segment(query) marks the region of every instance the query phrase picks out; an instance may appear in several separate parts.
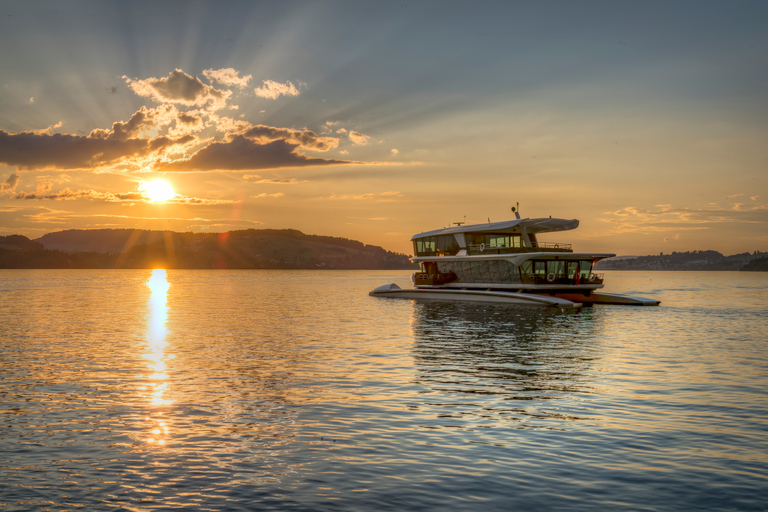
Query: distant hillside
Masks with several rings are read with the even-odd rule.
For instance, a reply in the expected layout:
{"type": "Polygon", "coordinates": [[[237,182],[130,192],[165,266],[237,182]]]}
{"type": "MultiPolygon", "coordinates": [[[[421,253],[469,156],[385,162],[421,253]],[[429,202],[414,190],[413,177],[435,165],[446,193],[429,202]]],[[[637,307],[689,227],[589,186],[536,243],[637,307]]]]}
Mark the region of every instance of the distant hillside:
{"type": "Polygon", "coordinates": [[[664,254],[634,257],[627,257],[611,258],[599,261],[595,266],[595,270],[676,270],[748,270],[746,267],[756,260],[765,258],[767,254],[757,251],[753,253],[743,253],[729,256],[725,256],[716,251],[708,250],[704,251],[676,252],[669,254],[664,254]]]}
{"type": "Polygon", "coordinates": [[[309,235],[296,230],[246,230],[221,233],[179,233],[170,231],[120,230],[69,230],[48,234],[34,241],[19,235],[0,237],[0,268],[198,268],[333,269],[407,269],[414,268],[407,255],[390,252],[382,248],[343,238],[309,235]]]}
{"type": "Polygon", "coordinates": [[[740,270],[745,271],[768,271],[768,256],[763,256],[752,260],[741,268],[740,270]]]}

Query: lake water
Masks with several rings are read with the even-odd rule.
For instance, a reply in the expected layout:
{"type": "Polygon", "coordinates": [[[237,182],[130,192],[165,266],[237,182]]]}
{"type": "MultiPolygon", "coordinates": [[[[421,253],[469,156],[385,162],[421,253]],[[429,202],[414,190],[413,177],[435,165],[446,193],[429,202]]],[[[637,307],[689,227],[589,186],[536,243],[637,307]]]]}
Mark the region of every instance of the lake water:
{"type": "Polygon", "coordinates": [[[606,272],[606,290],[661,299],[660,308],[598,306],[573,312],[516,306],[418,302],[368,297],[368,290],[391,281],[409,287],[409,272],[358,271],[0,270],[0,510],[21,510],[313,510],[766,510],[768,506],[768,274],[729,272],[606,272]]]}

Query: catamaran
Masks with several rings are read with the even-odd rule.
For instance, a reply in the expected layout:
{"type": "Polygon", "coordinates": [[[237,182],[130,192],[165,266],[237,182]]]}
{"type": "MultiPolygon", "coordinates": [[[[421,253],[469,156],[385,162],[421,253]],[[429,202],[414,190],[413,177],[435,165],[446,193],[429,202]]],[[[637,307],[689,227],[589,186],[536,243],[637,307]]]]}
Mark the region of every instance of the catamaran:
{"type": "Polygon", "coordinates": [[[420,264],[420,271],[413,274],[414,288],[404,289],[393,283],[378,287],[369,293],[377,297],[510,303],[571,308],[601,304],[656,306],[661,302],[653,299],[605,293],[598,291],[603,288],[604,274],[592,272],[596,261],[616,255],[605,253],[576,253],[570,244],[539,241],[539,234],[576,229],[580,223],[577,219],[537,218],[521,218],[519,212],[512,208],[516,218],[508,221],[469,225],[462,223],[446,228],[417,234],[412,237],[414,256],[411,260],[420,264]]]}

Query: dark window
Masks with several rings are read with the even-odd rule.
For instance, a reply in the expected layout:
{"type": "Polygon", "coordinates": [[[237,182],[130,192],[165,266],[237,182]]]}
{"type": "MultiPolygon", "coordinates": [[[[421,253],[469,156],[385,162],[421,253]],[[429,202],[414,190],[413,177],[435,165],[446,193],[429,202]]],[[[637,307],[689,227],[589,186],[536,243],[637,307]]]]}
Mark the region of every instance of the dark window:
{"type": "Polygon", "coordinates": [[[458,253],[459,247],[453,235],[444,235],[442,236],[425,237],[414,240],[414,251],[416,256],[454,255],[458,253]]]}

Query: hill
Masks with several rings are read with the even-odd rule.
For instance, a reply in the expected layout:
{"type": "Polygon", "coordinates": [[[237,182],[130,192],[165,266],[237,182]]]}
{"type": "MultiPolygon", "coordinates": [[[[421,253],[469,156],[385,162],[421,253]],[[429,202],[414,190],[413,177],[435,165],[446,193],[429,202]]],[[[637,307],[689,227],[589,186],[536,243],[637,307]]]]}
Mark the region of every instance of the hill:
{"type": "Polygon", "coordinates": [[[414,268],[407,255],[390,252],[378,246],[366,245],[358,241],[335,237],[308,235],[296,230],[245,230],[222,233],[181,233],[168,231],[131,230],[125,229],[69,230],[47,234],[33,241],[19,235],[0,237],[0,268],[214,268],[317,269],[407,269],[414,268]]]}
{"type": "Polygon", "coordinates": [[[685,270],[749,270],[745,268],[755,260],[763,258],[767,255],[758,251],[751,253],[742,253],[729,256],[725,256],[716,251],[707,250],[703,251],[675,252],[669,254],[664,254],[634,257],[625,257],[611,258],[599,261],[595,266],[595,270],[672,270],[676,271],[685,270]]]}
{"type": "Polygon", "coordinates": [[[745,271],[768,271],[768,256],[763,256],[752,260],[741,268],[740,270],[745,271]]]}

